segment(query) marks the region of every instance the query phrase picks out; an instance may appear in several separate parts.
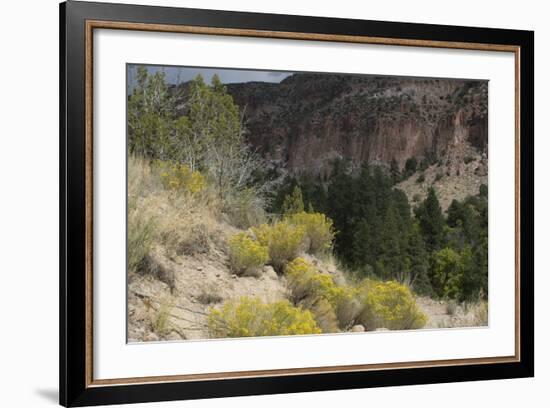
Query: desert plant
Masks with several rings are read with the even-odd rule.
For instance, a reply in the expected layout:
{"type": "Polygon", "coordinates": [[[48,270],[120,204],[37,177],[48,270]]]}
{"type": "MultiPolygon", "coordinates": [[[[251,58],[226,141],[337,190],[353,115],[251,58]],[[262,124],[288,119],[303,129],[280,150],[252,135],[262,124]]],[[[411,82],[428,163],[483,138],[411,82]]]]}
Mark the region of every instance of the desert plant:
{"type": "Polygon", "coordinates": [[[302,212],[291,214],[285,218],[292,224],[303,228],[308,241],[308,245],[307,252],[317,255],[330,251],[335,235],[335,233],[332,220],[321,213],[307,213],[302,211],[302,212]]]}
{"type": "Polygon", "coordinates": [[[206,185],[205,179],[199,171],[192,171],[190,167],[186,164],[181,164],[158,160],[156,160],[152,163],[159,169],[162,184],[166,189],[186,191],[192,193],[197,193],[203,190],[206,185]]]}
{"type": "Polygon", "coordinates": [[[256,239],[260,244],[268,247],[270,262],[276,271],[282,272],[286,264],[297,257],[305,236],[305,232],[303,227],[294,225],[286,221],[281,221],[271,225],[263,224],[257,227],[251,229],[256,239]]]}
{"type": "Polygon", "coordinates": [[[264,265],[269,259],[269,251],[267,245],[263,245],[259,242],[253,239],[246,232],[241,232],[230,238],[229,243],[230,260],[232,270],[238,275],[253,275],[257,273],[258,268],[264,265]]]}
{"type": "Polygon", "coordinates": [[[258,225],[266,221],[266,213],[264,208],[266,204],[264,198],[255,190],[251,188],[245,188],[242,190],[233,192],[227,199],[227,204],[224,209],[224,213],[228,215],[230,223],[237,228],[246,229],[250,227],[258,225]]]}
{"type": "Polygon", "coordinates": [[[292,300],[294,304],[312,304],[321,298],[325,299],[331,303],[335,302],[339,294],[339,289],[334,282],[333,278],[329,275],[320,273],[314,266],[302,258],[296,258],[286,266],[285,273],[290,291],[292,300]]]}
{"type": "Polygon", "coordinates": [[[487,326],[488,324],[488,302],[486,301],[480,301],[475,307],[473,312],[474,318],[474,326],[487,326]]]}
{"type": "Polygon", "coordinates": [[[169,320],[171,308],[172,307],[168,301],[164,300],[161,304],[159,309],[152,323],[152,328],[154,333],[161,337],[167,335],[169,331],[169,320]]]}
{"type": "Polygon", "coordinates": [[[287,265],[285,272],[290,292],[290,297],[294,304],[299,304],[312,310],[319,325],[325,332],[333,332],[335,325],[344,330],[352,326],[360,310],[361,305],[356,297],[357,291],[353,286],[338,286],[332,276],[321,273],[311,264],[302,258],[297,258],[287,265]],[[328,312],[329,306],[332,312],[328,312]]]}
{"type": "Polygon", "coordinates": [[[411,292],[406,286],[402,285],[395,281],[382,282],[366,280],[361,285],[363,309],[358,319],[368,330],[373,330],[377,328],[386,328],[391,330],[414,329],[422,328],[427,322],[427,317],[419,308],[411,292]]]}
{"type": "Polygon", "coordinates": [[[220,303],[223,299],[223,297],[219,295],[218,290],[218,286],[212,283],[202,287],[200,293],[197,297],[197,300],[202,304],[206,305],[216,303],[220,303]]]}
{"type": "Polygon", "coordinates": [[[127,261],[128,271],[137,272],[146,256],[150,253],[157,231],[157,225],[153,217],[147,215],[142,211],[131,204],[129,210],[128,218],[127,245],[127,261]]]}
{"type": "Polygon", "coordinates": [[[456,313],[458,306],[458,305],[456,301],[457,300],[451,299],[446,302],[446,313],[449,315],[454,316],[456,313]]]}
{"type": "Polygon", "coordinates": [[[317,334],[321,332],[315,321],[311,312],[298,307],[292,306],[289,302],[284,300],[272,303],[264,303],[258,298],[243,297],[237,300],[227,301],[220,309],[211,309],[208,316],[208,325],[210,336],[215,338],[234,337],[245,337],[306,334],[317,334]]]}

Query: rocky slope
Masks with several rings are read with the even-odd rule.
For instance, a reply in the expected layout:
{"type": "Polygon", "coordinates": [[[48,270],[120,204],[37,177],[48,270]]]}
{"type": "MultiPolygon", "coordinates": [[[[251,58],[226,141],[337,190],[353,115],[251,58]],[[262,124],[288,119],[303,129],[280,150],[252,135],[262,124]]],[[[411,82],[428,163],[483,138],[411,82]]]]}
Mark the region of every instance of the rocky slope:
{"type": "MultiPolygon", "coordinates": [[[[219,306],[225,301],[246,296],[259,298],[264,302],[273,302],[288,298],[287,282],[283,275],[277,275],[271,266],[264,266],[258,277],[248,276],[238,277],[231,272],[225,246],[220,241],[202,254],[167,256],[158,248],[150,255],[153,261],[169,273],[170,281],[149,275],[131,274],[129,278],[128,295],[128,342],[197,340],[209,338],[207,319],[207,315],[211,307],[219,306]]],[[[476,316],[477,309],[467,310],[465,305],[455,305],[451,308],[448,302],[434,300],[427,298],[418,298],[417,303],[428,317],[427,328],[478,326],[485,323],[476,316]]],[[[339,285],[345,284],[346,280],[345,274],[329,261],[323,261],[306,254],[300,254],[316,266],[320,272],[332,276],[339,285]]]]}
{"type": "Polygon", "coordinates": [[[409,157],[428,158],[433,162],[442,161],[454,172],[463,170],[463,160],[472,148],[480,156],[486,156],[488,127],[487,118],[487,82],[480,81],[317,74],[294,74],[278,84],[264,83],[228,84],[228,90],[238,105],[245,110],[249,142],[267,158],[284,163],[294,174],[311,173],[326,175],[330,170],[330,164],[335,157],[349,159],[357,166],[364,162],[389,166],[393,159],[402,168],[409,157]]]}

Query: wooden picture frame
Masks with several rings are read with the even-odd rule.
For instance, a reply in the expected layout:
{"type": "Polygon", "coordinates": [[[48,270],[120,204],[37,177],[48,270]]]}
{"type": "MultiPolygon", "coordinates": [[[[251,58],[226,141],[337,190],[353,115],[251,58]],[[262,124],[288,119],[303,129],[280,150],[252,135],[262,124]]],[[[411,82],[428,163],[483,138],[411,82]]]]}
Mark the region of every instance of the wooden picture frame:
{"type": "Polygon", "coordinates": [[[534,114],[534,32],[525,31],[280,15],[68,1],[60,5],[60,401],[63,406],[79,406],[313,391],[526,377],[534,375],[534,114]],[[493,51],[514,53],[516,70],[515,87],[515,272],[515,354],[510,356],[361,365],[352,365],[170,376],[140,377],[100,380],[93,377],[93,207],[93,74],[93,31],[102,28],[125,30],[286,39],[384,45],[493,51]]]}

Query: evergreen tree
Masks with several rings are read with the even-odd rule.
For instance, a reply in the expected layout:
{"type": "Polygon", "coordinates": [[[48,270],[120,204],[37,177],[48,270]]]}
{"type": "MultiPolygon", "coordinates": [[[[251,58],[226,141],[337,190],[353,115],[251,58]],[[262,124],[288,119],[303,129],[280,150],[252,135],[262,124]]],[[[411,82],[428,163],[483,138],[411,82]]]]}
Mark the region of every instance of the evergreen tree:
{"type": "Polygon", "coordinates": [[[443,248],[433,254],[430,275],[432,286],[437,296],[444,298],[451,298],[455,299],[460,297],[460,288],[463,275],[464,266],[462,262],[462,257],[457,252],[450,248],[443,248]]]}
{"type": "Polygon", "coordinates": [[[284,214],[294,214],[299,213],[304,211],[304,206],[301,188],[297,184],[293,190],[291,194],[286,196],[283,204],[282,209],[284,214]]]}
{"type": "Polygon", "coordinates": [[[391,161],[390,166],[390,176],[392,180],[393,184],[394,184],[398,183],[401,179],[401,172],[398,165],[398,164],[394,157],[391,161]]]}
{"type": "Polygon", "coordinates": [[[432,186],[428,192],[428,196],[415,211],[415,214],[420,226],[420,228],[424,237],[428,251],[432,251],[440,249],[444,238],[444,227],[445,223],[440,204],[436,194],[435,190],[432,186]]]}
{"type": "Polygon", "coordinates": [[[128,148],[131,153],[151,158],[165,158],[170,138],[170,134],[173,128],[175,105],[173,98],[169,94],[165,81],[165,74],[161,70],[150,76],[145,66],[138,66],[136,83],[128,99],[128,148]]]}
{"type": "Polygon", "coordinates": [[[417,166],[417,161],[415,157],[412,157],[406,160],[404,172],[405,177],[409,177],[416,172],[417,166]]]}
{"type": "Polygon", "coordinates": [[[406,254],[408,257],[410,265],[410,277],[414,289],[418,294],[431,296],[433,291],[429,276],[429,260],[424,241],[418,224],[414,223],[409,230],[407,251],[406,254]]]}
{"type": "Polygon", "coordinates": [[[356,195],[356,185],[352,177],[348,173],[348,163],[341,160],[334,161],[333,169],[327,193],[327,215],[333,220],[335,229],[338,231],[335,242],[335,250],[345,264],[349,265],[353,263],[353,252],[354,232],[359,220],[355,213],[358,202],[356,195]]]}
{"type": "Polygon", "coordinates": [[[449,207],[447,211],[448,216],[447,217],[447,223],[449,226],[454,228],[462,225],[462,221],[463,215],[462,206],[455,198],[449,207]]]}

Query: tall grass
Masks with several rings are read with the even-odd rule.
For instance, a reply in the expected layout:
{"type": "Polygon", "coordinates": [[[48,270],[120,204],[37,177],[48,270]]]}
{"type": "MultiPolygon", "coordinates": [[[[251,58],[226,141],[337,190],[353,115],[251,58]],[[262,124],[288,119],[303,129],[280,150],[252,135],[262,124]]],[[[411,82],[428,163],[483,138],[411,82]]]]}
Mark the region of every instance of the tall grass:
{"type": "Polygon", "coordinates": [[[192,255],[209,251],[212,241],[223,239],[224,235],[219,232],[219,224],[216,220],[220,214],[220,206],[215,198],[208,190],[178,189],[167,187],[162,175],[165,169],[146,160],[131,155],[128,159],[128,262],[130,270],[137,270],[145,257],[152,251],[155,246],[162,250],[166,255],[192,255]]]}

